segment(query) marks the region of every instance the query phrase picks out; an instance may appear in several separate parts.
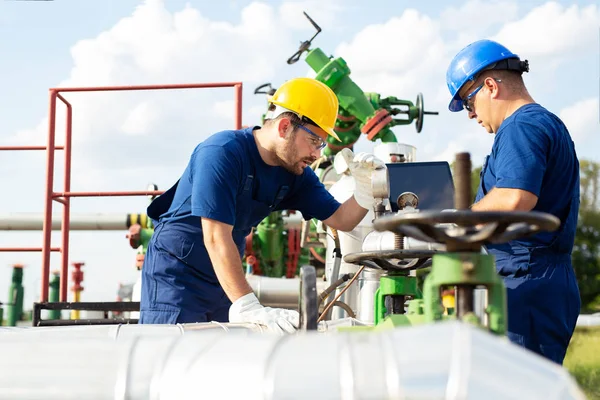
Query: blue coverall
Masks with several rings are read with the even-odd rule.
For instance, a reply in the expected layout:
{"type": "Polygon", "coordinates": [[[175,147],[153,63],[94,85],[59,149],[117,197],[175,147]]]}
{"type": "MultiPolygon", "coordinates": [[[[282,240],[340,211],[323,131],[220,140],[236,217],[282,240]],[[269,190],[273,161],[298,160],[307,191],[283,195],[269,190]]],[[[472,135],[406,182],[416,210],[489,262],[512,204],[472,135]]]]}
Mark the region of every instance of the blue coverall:
{"type": "Polygon", "coordinates": [[[269,166],[261,158],[253,134],[255,127],[236,131],[225,131],[214,134],[196,147],[186,169],[178,182],[171,188],[152,202],[148,208],[148,215],[154,220],[155,230],[148,247],[142,271],[142,286],[140,323],[166,324],[212,321],[227,322],[230,302],[218,281],[204,243],[201,221],[202,217],[213,219],[233,226],[233,238],[242,257],[245,249],[245,239],[252,229],[270,213],[277,210],[299,210],[305,219],[315,218],[322,220],[329,218],[340,205],[322,185],[312,169],[306,167],[302,175],[295,175],[280,167],[269,166]]]}
{"type": "Polygon", "coordinates": [[[495,137],[491,152],[482,168],[480,185],[476,198],[476,203],[494,187],[522,189],[534,194],[539,198],[533,210],[550,213],[561,219],[561,225],[558,231],[540,233],[527,239],[515,240],[505,244],[487,246],[489,253],[495,256],[498,274],[503,277],[507,289],[508,321],[508,335],[511,341],[562,365],[579,314],[581,304],[577,282],[571,262],[580,199],[579,164],[571,137],[560,119],[536,103],[522,106],[502,123],[495,137]]]}

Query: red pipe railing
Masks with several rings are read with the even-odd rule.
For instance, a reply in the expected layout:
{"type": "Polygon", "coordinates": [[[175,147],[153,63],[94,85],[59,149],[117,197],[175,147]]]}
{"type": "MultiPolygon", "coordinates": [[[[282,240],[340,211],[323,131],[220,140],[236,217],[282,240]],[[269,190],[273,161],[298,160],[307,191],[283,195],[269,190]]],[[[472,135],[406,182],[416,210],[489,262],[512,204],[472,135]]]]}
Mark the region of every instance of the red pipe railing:
{"type": "Polygon", "coordinates": [[[40,302],[48,302],[48,287],[50,271],[50,251],[60,251],[62,255],[60,279],[60,302],[67,301],[67,281],[69,244],[70,197],[115,196],[129,196],[154,195],[162,193],[162,191],[97,192],[71,192],[71,155],[72,133],[72,105],[59,93],[78,92],[153,90],[184,89],[217,88],[233,87],[235,104],[234,116],[236,129],[240,129],[242,125],[242,82],[237,82],[217,83],[128,86],[55,88],[50,88],[49,101],[49,114],[47,146],[41,148],[47,150],[45,200],[43,230],[41,288],[40,302]],[[56,127],[56,109],[57,99],[66,105],[66,125],[65,138],[64,149],[64,187],[62,192],[54,192],[54,153],[59,147],[55,145],[56,127]],[[51,247],[52,212],[52,201],[60,202],[63,206],[63,214],[61,230],[62,236],[62,245],[59,249],[51,247]]]}

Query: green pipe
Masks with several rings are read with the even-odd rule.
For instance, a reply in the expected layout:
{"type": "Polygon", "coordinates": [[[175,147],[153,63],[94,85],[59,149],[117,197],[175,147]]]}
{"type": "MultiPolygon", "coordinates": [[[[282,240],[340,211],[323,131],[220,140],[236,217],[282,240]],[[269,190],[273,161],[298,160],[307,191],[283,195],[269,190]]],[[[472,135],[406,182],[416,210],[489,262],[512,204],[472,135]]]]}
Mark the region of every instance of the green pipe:
{"type": "Polygon", "coordinates": [[[9,290],[7,309],[7,326],[16,326],[17,321],[21,320],[23,309],[23,300],[24,290],[22,285],[23,271],[23,265],[17,264],[13,266],[12,281],[9,290]]]}
{"type": "MultiPolygon", "coordinates": [[[[59,272],[55,271],[52,273],[52,277],[49,284],[49,302],[59,302],[59,297],[60,279],[59,272]]],[[[48,318],[56,320],[61,318],[61,314],[60,310],[49,310],[48,314],[48,318]]]]}

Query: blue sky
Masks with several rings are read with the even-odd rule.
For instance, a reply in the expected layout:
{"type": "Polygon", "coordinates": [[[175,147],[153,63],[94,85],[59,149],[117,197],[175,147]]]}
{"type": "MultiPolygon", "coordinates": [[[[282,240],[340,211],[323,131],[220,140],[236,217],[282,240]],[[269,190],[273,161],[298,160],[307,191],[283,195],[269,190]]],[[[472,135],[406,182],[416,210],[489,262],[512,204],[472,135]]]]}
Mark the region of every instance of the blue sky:
{"type": "MultiPolygon", "coordinates": [[[[413,126],[393,128],[400,142],[416,145],[418,160],[450,160],[456,151],[471,151],[475,165],[485,156],[494,139],[463,114],[447,112],[449,96],[445,83],[445,69],[452,56],[465,44],[483,38],[495,38],[530,62],[531,72],[524,77],[535,100],[562,117],[572,133],[580,157],[600,161],[599,102],[600,10],[594,1],[564,2],[528,1],[375,1],[368,4],[363,1],[322,0],[254,2],[246,1],[106,0],[100,1],[56,0],[52,2],[0,1],[0,77],[4,91],[0,99],[0,145],[45,144],[49,87],[207,82],[234,80],[244,82],[244,124],[258,123],[266,99],[252,94],[255,87],[268,81],[276,86],[290,77],[312,75],[303,60],[289,67],[285,61],[302,41],[313,35],[312,28],[302,14],[303,9],[324,29],[312,45],[348,61],[354,79],[363,89],[414,101],[418,92],[423,92],[427,108],[441,113],[425,120],[423,131],[417,135],[413,126]]],[[[214,131],[230,127],[232,120],[232,92],[212,91],[68,96],[74,105],[75,127],[73,190],[143,190],[150,181],[164,189],[178,178],[195,144],[214,131]]],[[[73,232],[71,261],[86,261],[83,300],[114,300],[117,283],[134,281],[134,251],[129,248],[123,232],[73,232]]],[[[5,195],[0,198],[0,213],[43,211],[44,153],[0,153],[0,174],[5,195]]],[[[0,301],[5,301],[12,262],[25,262],[26,300],[29,304],[38,293],[40,254],[0,253],[0,301]]],[[[145,212],[146,198],[119,198],[115,199],[74,199],[72,212],[145,212]]],[[[41,233],[0,233],[0,245],[40,246],[41,233]]],[[[362,139],[356,148],[369,151],[373,144],[362,139]]],[[[61,162],[57,162],[57,177],[61,176],[61,162]]],[[[59,258],[53,255],[53,269],[59,258]]]]}

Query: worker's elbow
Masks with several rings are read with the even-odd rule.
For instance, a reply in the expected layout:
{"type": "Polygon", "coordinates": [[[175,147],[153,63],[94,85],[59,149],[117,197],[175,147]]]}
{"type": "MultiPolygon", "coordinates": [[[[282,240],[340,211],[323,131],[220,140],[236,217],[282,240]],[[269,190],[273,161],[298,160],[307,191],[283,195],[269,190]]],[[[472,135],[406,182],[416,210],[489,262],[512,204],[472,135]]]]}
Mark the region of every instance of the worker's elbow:
{"type": "Polygon", "coordinates": [[[203,241],[206,248],[209,253],[216,249],[217,249],[222,246],[223,242],[221,235],[216,232],[204,232],[204,234],[203,241]]]}
{"type": "Polygon", "coordinates": [[[537,205],[538,197],[532,193],[525,191],[519,191],[516,196],[513,196],[512,201],[512,205],[514,210],[519,211],[530,211],[537,205]]]}

